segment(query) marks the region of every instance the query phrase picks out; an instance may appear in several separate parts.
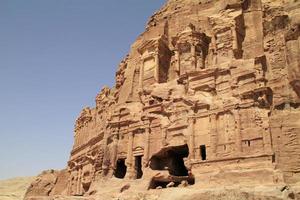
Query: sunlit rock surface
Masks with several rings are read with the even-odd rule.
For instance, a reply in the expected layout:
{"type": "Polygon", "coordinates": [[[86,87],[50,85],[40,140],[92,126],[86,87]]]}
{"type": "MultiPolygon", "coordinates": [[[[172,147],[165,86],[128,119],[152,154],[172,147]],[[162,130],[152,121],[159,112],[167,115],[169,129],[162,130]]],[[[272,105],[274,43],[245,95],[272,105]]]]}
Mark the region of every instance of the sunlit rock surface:
{"type": "Polygon", "coordinates": [[[268,199],[299,199],[299,189],[297,185],[300,179],[300,14],[300,2],[294,0],[170,0],[149,19],[145,30],[132,45],[129,53],[120,64],[116,74],[116,85],[112,88],[104,87],[96,97],[96,107],[83,109],[75,124],[74,144],[66,171],[46,175],[48,184],[36,182],[28,193],[27,198],[32,199],[36,196],[46,196],[65,195],[56,198],[70,198],[103,199],[268,199]]]}

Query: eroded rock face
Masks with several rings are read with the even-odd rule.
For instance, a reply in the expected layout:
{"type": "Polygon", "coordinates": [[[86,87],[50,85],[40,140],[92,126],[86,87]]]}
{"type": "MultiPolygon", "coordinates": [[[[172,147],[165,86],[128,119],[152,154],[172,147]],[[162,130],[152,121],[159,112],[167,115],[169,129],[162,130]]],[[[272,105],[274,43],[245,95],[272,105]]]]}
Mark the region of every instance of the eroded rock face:
{"type": "MultiPolygon", "coordinates": [[[[68,195],[89,195],[94,194],[101,181],[115,177],[121,179],[149,182],[155,180],[154,186],[161,188],[192,184],[196,187],[198,183],[207,187],[219,185],[232,185],[293,184],[299,182],[300,160],[300,33],[300,1],[271,0],[170,0],[150,18],[145,31],[134,43],[129,53],[121,63],[116,74],[116,85],[112,89],[104,87],[97,96],[95,108],[84,108],[75,124],[75,140],[68,165],[69,176],[66,187],[68,195]]],[[[151,183],[143,188],[150,188],[151,183]]]]}
{"type": "Polygon", "coordinates": [[[27,197],[34,196],[49,196],[51,192],[51,191],[54,187],[57,180],[57,171],[51,170],[47,170],[49,171],[43,171],[31,184],[27,191],[25,196],[27,197]]]}
{"type": "Polygon", "coordinates": [[[58,195],[62,195],[66,194],[66,186],[68,183],[68,174],[67,170],[55,171],[57,170],[46,170],[48,171],[44,171],[38,176],[36,178],[31,184],[27,190],[26,194],[25,195],[25,199],[33,199],[37,197],[48,196],[58,195]]]}

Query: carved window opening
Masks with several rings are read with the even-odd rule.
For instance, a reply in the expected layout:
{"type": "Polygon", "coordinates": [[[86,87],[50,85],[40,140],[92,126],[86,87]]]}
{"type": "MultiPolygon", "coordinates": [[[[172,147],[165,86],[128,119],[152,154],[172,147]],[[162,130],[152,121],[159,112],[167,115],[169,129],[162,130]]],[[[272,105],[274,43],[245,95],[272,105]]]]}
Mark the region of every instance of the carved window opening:
{"type": "Polygon", "coordinates": [[[135,156],[135,164],[136,178],[138,179],[142,178],[143,174],[142,167],[142,156],[135,156]]]}
{"type": "Polygon", "coordinates": [[[275,163],[276,160],[275,155],[274,153],[272,156],[272,163],[275,163]]]}
{"type": "Polygon", "coordinates": [[[250,140],[248,140],[244,142],[246,143],[245,144],[249,147],[251,146],[251,144],[250,140]]]}
{"type": "Polygon", "coordinates": [[[200,145],[200,152],[201,158],[202,160],[206,160],[206,146],[204,145],[200,145]]]}
{"type": "Polygon", "coordinates": [[[205,68],[205,64],[206,56],[205,52],[202,51],[202,47],[200,45],[196,45],[198,46],[195,46],[195,50],[197,61],[196,60],[197,64],[197,66],[196,67],[200,69],[204,69],[205,68]]]}
{"type": "Polygon", "coordinates": [[[82,182],[82,185],[84,192],[88,192],[89,189],[91,184],[90,177],[90,173],[91,172],[88,171],[84,172],[83,177],[84,182],[83,180],[82,182]],[[87,182],[86,180],[87,178],[87,182]]]}
{"type": "Polygon", "coordinates": [[[244,143],[246,146],[250,147],[251,145],[251,141],[249,140],[245,140],[244,143]]]}
{"type": "Polygon", "coordinates": [[[154,189],[158,187],[165,188],[171,183],[173,187],[176,187],[184,182],[187,184],[194,184],[195,182],[194,176],[189,172],[184,163],[184,158],[188,157],[189,153],[188,145],[183,145],[181,146],[176,146],[170,147],[163,149],[152,157],[150,160],[150,168],[153,170],[161,170],[161,172],[154,176],[151,180],[149,187],[149,189],[154,189]]]}
{"type": "Polygon", "coordinates": [[[127,169],[127,166],[125,164],[125,159],[118,159],[116,164],[116,168],[114,174],[115,177],[118,178],[123,179],[125,177],[127,169]]]}

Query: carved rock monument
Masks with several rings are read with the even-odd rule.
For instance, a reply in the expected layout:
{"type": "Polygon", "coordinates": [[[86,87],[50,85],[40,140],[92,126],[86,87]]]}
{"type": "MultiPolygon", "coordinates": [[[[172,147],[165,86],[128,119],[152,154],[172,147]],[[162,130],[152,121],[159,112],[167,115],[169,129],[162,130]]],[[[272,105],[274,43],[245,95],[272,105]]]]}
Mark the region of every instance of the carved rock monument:
{"type": "MultiPolygon", "coordinates": [[[[292,0],[170,0],[150,18],[144,33],[140,35],[131,47],[130,52],[120,64],[116,74],[116,85],[112,88],[104,87],[96,97],[96,107],[83,109],[75,124],[74,144],[66,171],[50,172],[57,178],[46,184],[51,189],[47,190],[37,182],[31,188],[26,198],[34,196],[50,196],[54,194],[62,194],[72,196],[90,196],[101,193],[99,189],[115,182],[126,191],[135,186],[147,190],[171,187],[192,187],[197,189],[229,185],[276,185],[297,184],[300,179],[300,1],[292,0]]],[[[45,176],[51,177],[48,172],[45,176]]]]}

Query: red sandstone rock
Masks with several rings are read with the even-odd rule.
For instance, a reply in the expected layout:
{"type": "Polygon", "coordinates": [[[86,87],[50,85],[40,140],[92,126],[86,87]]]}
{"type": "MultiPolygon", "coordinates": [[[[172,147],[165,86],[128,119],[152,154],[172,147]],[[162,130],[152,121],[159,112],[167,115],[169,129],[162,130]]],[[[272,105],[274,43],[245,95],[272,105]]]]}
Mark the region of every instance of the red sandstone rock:
{"type": "Polygon", "coordinates": [[[25,195],[26,197],[37,196],[49,196],[57,181],[58,172],[53,170],[46,170],[48,171],[44,171],[32,182],[25,195]]]}
{"type": "MultiPolygon", "coordinates": [[[[68,195],[86,195],[98,193],[105,187],[104,180],[124,179],[119,189],[130,180],[130,189],[134,188],[132,180],[141,181],[140,187],[147,188],[166,187],[170,182],[175,187],[183,183],[195,184],[193,188],[239,185],[296,184],[300,179],[300,66],[300,3],[296,1],[274,0],[170,0],[150,18],[145,31],[132,46],[128,55],[121,63],[116,74],[116,85],[112,89],[104,87],[96,98],[96,108],[84,108],[77,120],[75,127],[75,140],[68,165],[68,182],[63,181],[68,195]]],[[[40,194],[51,195],[51,191],[44,189],[40,194]]],[[[51,188],[55,182],[51,180],[51,188]]],[[[32,188],[41,186],[34,184],[32,188]]]]}

